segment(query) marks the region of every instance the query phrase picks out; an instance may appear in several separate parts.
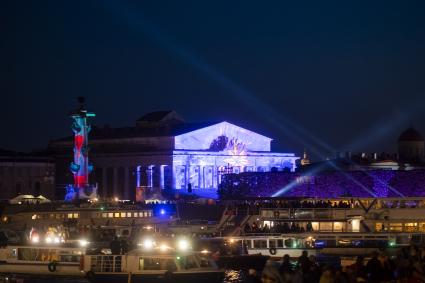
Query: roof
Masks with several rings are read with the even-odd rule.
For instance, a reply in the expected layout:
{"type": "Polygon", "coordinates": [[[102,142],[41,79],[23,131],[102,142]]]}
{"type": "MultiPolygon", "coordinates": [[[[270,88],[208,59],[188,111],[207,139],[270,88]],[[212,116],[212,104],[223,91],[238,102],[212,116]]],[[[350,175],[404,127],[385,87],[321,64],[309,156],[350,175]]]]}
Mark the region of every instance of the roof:
{"type": "Polygon", "coordinates": [[[409,141],[414,141],[423,142],[424,140],[424,139],[420,133],[415,129],[412,127],[409,128],[403,132],[401,134],[399,137],[398,142],[409,141]]]}
{"type": "MultiPolygon", "coordinates": [[[[179,135],[216,124],[219,122],[206,122],[204,123],[192,123],[176,124],[166,125],[158,127],[129,127],[111,128],[107,127],[103,128],[97,127],[93,127],[89,135],[89,140],[114,139],[126,138],[149,137],[165,137],[170,136],[170,137],[179,135]]],[[[74,138],[71,136],[67,137],[53,140],[52,142],[64,141],[72,140],[74,138]]]]}
{"type": "Polygon", "coordinates": [[[156,111],[148,113],[144,115],[136,121],[139,122],[158,122],[162,120],[168,115],[174,111],[171,110],[167,110],[163,111],[156,111]]]}

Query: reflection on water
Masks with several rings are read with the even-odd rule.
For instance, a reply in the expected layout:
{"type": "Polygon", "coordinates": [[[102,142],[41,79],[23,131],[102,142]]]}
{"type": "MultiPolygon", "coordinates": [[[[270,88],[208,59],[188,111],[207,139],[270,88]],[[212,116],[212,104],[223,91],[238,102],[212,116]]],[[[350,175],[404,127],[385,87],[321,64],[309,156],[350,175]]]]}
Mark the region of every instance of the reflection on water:
{"type": "Polygon", "coordinates": [[[235,270],[226,270],[225,275],[225,279],[224,277],[223,283],[235,283],[244,282],[246,281],[247,273],[246,271],[240,270],[239,271],[235,270]]]}
{"type": "MultiPolygon", "coordinates": [[[[39,279],[34,278],[28,279],[30,278],[25,278],[23,282],[40,283],[48,282],[49,283],[89,283],[89,281],[84,278],[69,278],[59,277],[57,278],[44,278],[46,279],[38,278],[39,279]]],[[[223,282],[216,282],[219,283],[239,283],[246,282],[247,276],[248,275],[247,271],[241,270],[226,270],[225,275],[223,282]]],[[[0,283],[6,282],[10,283],[21,282],[19,279],[12,275],[13,276],[0,276],[0,283]]]]}

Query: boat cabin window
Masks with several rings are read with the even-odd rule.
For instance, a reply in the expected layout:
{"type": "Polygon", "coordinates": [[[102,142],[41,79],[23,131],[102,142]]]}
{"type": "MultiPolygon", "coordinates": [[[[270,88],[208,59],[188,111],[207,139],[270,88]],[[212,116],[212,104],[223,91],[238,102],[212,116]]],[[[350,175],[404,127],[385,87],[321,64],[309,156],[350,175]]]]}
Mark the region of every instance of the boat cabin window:
{"type": "Polygon", "coordinates": [[[281,239],[272,239],[270,240],[269,241],[269,247],[272,248],[283,248],[283,240],[281,239]]]}
{"type": "Polygon", "coordinates": [[[267,241],[265,240],[253,240],[254,248],[267,248],[267,241]]]}
{"type": "Polygon", "coordinates": [[[142,258],[142,256],[139,260],[139,269],[142,270],[159,270],[176,271],[177,269],[174,259],[170,258],[142,258]]]}
{"type": "Polygon", "coordinates": [[[179,263],[180,261],[180,266],[184,269],[190,269],[199,268],[199,265],[197,260],[195,256],[182,256],[184,257],[180,257],[179,263]]]}

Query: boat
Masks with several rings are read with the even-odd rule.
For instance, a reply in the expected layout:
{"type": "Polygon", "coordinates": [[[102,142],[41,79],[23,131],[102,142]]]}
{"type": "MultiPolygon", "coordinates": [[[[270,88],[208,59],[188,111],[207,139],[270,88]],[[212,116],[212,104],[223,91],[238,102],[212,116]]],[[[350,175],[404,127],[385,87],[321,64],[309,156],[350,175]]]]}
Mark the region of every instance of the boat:
{"type": "Polygon", "coordinates": [[[123,255],[84,255],[84,271],[89,281],[93,283],[103,282],[141,282],[145,283],[164,282],[182,283],[195,282],[209,283],[222,282],[224,275],[224,270],[219,269],[209,257],[200,253],[193,253],[189,252],[183,253],[176,253],[175,251],[159,252],[159,250],[148,252],[144,249],[135,249],[123,255]]]}
{"type": "Polygon", "coordinates": [[[9,245],[0,249],[0,274],[5,275],[18,275],[34,277],[40,277],[44,278],[49,277],[57,277],[61,276],[66,277],[84,277],[83,267],[82,262],[85,251],[85,248],[76,248],[56,246],[17,246],[9,245]]]}

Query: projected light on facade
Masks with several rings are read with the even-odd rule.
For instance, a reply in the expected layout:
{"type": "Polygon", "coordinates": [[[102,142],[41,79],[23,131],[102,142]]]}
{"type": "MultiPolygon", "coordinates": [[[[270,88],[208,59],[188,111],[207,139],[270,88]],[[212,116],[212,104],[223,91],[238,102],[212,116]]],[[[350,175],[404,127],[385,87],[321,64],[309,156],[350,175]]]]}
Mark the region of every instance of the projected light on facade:
{"type": "Polygon", "coordinates": [[[292,153],[275,153],[270,150],[270,144],[272,139],[229,123],[227,122],[221,122],[214,125],[179,135],[175,137],[175,149],[172,156],[173,160],[173,187],[176,189],[186,189],[190,183],[193,189],[209,189],[218,188],[223,174],[228,173],[256,172],[258,171],[265,172],[270,171],[274,168],[279,171],[287,170],[294,171],[296,166],[295,162],[298,158],[292,153]]]}

